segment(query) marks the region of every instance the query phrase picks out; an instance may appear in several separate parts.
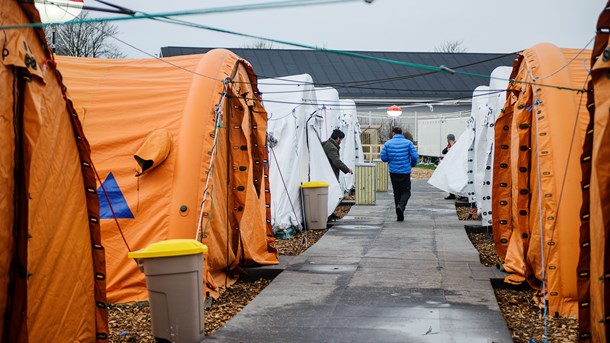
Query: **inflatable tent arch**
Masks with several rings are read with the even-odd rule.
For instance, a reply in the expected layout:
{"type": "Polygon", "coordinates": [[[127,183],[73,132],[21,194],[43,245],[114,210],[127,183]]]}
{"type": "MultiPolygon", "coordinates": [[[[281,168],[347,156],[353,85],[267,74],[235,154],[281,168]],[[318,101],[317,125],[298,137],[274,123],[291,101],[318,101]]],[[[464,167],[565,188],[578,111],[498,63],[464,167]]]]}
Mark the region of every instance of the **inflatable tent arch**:
{"type": "Polygon", "coordinates": [[[316,111],[316,105],[311,76],[305,74],[283,77],[276,79],[259,79],[259,88],[262,93],[263,105],[268,115],[267,140],[269,155],[269,169],[271,197],[271,211],[272,227],[274,232],[285,230],[291,227],[301,229],[304,218],[300,192],[301,183],[308,181],[309,167],[309,153],[306,140],[305,124],[310,114],[316,111]]]}
{"type": "Polygon", "coordinates": [[[610,262],[609,242],[610,234],[610,177],[608,164],[610,160],[610,133],[608,129],[610,108],[610,81],[608,77],[610,70],[610,60],[604,56],[609,50],[610,2],[609,0],[599,17],[597,25],[597,34],[591,57],[591,78],[587,86],[587,105],[590,120],[581,158],[583,198],[583,205],[580,211],[581,222],[580,231],[580,256],[577,269],[579,309],[579,342],[606,342],[610,336],[610,326],[608,322],[608,311],[610,307],[610,280],[608,273],[610,262]]]}
{"type": "MultiPolygon", "coordinates": [[[[177,238],[199,239],[210,248],[205,260],[205,279],[208,292],[214,295],[216,290],[234,282],[243,266],[278,263],[271,229],[266,140],[267,115],[260,102],[255,75],[249,63],[227,50],[217,49],[202,55],[192,55],[161,59],[98,59],[58,57],[58,64],[92,146],[92,156],[126,240],[133,250],[141,249],[156,241],[177,238]],[[159,129],[167,130],[171,139],[171,147],[165,161],[137,177],[134,156],[151,133],[159,129]]],[[[147,299],[144,276],[127,256],[128,251],[119,232],[112,213],[102,217],[102,238],[107,250],[108,283],[107,288],[109,302],[115,303],[147,299]]],[[[104,196],[101,210],[110,209],[104,196]]]]}
{"type": "MultiPolygon", "coordinates": [[[[42,29],[21,28],[3,30],[3,56],[0,65],[0,78],[2,97],[0,104],[0,211],[0,336],[3,342],[107,342],[108,330],[105,285],[104,249],[100,239],[99,208],[88,144],[73,106],[67,98],[51,52],[46,44],[42,29]]],[[[7,0],[0,4],[0,25],[18,25],[41,21],[33,3],[26,4],[7,0]]]]}
{"type": "Polygon", "coordinates": [[[517,284],[526,281],[535,288],[545,287],[544,299],[548,300],[550,315],[577,316],[576,265],[579,248],[577,227],[580,221],[578,210],[582,204],[581,174],[578,162],[585,135],[588,119],[583,94],[574,90],[583,88],[588,74],[581,61],[590,57],[590,51],[574,49],[560,49],[550,43],[536,45],[520,53],[514,64],[511,78],[517,81],[509,83],[506,104],[496,122],[493,165],[492,216],[494,239],[496,250],[506,271],[512,274],[505,278],[506,282],[517,284]]]}
{"type": "Polygon", "coordinates": [[[494,154],[493,150],[495,133],[494,128],[498,117],[506,101],[506,92],[509,77],[512,71],[512,67],[504,66],[496,68],[492,71],[489,86],[485,113],[478,117],[478,122],[482,125],[477,125],[474,152],[474,163],[476,171],[474,175],[475,193],[478,211],[480,212],[482,225],[489,226],[492,224],[492,200],[493,170],[493,158],[494,154]]]}

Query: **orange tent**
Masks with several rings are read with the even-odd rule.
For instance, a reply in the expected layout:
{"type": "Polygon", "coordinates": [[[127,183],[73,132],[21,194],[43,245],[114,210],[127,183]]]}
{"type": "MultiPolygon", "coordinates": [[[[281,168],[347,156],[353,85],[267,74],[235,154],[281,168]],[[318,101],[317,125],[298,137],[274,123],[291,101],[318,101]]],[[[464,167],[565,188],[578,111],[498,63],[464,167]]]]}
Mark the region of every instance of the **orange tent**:
{"type": "Polygon", "coordinates": [[[493,192],[493,226],[496,249],[506,271],[511,273],[504,281],[511,283],[520,283],[527,280],[531,286],[540,289],[545,282],[545,297],[552,315],[573,316],[577,313],[576,268],[579,247],[578,242],[579,209],[582,203],[581,174],[579,161],[588,121],[583,92],[587,73],[581,61],[590,58],[590,50],[560,49],[550,44],[539,44],[522,52],[515,61],[511,78],[516,81],[510,83],[507,92],[507,102],[495,125],[493,192]]]}
{"type": "MultiPolygon", "coordinates": [[[[106,341],[108,336],[105,284],[104,251],[100,241],[98,202],[88,143],[85,139],[77,116],[71,103],[63,92],[64,88],[41,29],[4,29],[2,33],[2,56],[0,66],[1,100],[0,107],[0,336],[3,342],[79,342],[106,341]]],[[[0,8],[0,26],[15,25],[40,21],[33,4],[20,4],[16,1],[2,1],[0,8]]]]}
{"type": "Polygon", "coordinates": [[[147,299],[144,276],[127,256],[128,246],[133,250],[141,249],[156,241],[177,238],[199,239],[210,248],[205,260],[206,284],[211,292],[234,282],[242,266],[278,263],[271,228],[268,183],[266,136],[267,115],[260,103],[255,75],[250,64],[227,50],[215,50],[203,55],[194,55],[163,59],[121,59],[117,60],[57,57],[58,65],[92,147],[92,157],[103,186],[99,188],[102,223],[102,240],[106,248],[108,276],[107,284],[108,300],[113,303],[147,299]]]}
{"type": "Polygon", "coordinates": [[[610,53],[608,29],[610,25],[610,0],[608,1],[597,22],[597,34],[591,60],[591,79],[588,85],[588,94],[587,108],[589,109],[590,119],[581,159],[582,173],[583,205],[581,209],[580,246],[580,257],[577,270],[579,303],[579,341],[607,342],[610,335],[609,315],[610,303],[610,255],[608,249],[610,242],[610,133],[609,125],[610,101],[610,53]]]}

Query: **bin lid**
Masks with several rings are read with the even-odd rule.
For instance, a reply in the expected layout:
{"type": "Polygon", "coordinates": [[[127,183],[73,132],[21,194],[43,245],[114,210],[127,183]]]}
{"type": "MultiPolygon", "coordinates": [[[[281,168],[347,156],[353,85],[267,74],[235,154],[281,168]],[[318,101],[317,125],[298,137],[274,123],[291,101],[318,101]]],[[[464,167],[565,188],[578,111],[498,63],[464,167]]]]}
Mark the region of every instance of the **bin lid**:
{"type": "Polygon", "coordinates": [[[143,249],[128,253],[128,257],[137,259],[178,256],[199,254],[207,252],[208,247],[196,240],[190,239],[172,239],[156,242],[143,249]]]}
{"type": "Polygon", "coordinates": [[[314,188],[329,187],[329,184],[325,182],[321,181],[309,181],[311,182],[306,182],[301,185],[301,188],[314,188]]]}

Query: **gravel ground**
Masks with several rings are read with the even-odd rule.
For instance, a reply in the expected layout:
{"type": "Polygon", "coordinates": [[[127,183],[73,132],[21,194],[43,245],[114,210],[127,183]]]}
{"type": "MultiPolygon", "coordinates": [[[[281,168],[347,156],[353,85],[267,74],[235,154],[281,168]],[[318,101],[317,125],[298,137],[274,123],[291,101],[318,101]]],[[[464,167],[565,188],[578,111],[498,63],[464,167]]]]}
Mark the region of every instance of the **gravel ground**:
{"type": "Polygon", "coordinates": [[[411,177],[412,179],[425,180],[429,179],[434,171],[433,169],[416,167],[412,169],[411,177]]]}
{"type": "MultiPolygon", "coordinates": [[[[542,312],[534,302],[536,291],[523,286],[521,289],[496,289],[495,291],[499,306],[505,318],[507,325],[511,332],[515,343],[543,342],[544,328],[544,321],[542,312]]],[[[272,281],[267,279],[241,280],[227,289],[205,312],[205,325],[206,335],[209,335],[226,323],[272,281]]],[[[154,342],[154,338],[151,333],[150,314],[147,303],[113,306],[109,309],[110,337],[110,342],[154,342]]],[[[549,316],[547,320],[547,336],[549,342],[577,342],[577,319],[553,318],[549,316]]],[[[280,255],[298,255],[322,237],[327,230],[308,230],[305,235],[299,234],[291,239],[275,241],[280,255]]],[[[499,260],[495,252],[490,234],[484,233],[468,233],[469,238],[480,254],[481,263],[487,266],[497,266],[499,260]]],[[[456,209],[459,218],[466,221],[478,219],[475,208],[462,207],[456,209]]],[[[413,168],[412,179],[428,179],[434,170],[421,168],[413,168]]],[[[340,219],[349,211],[350,206],[341,205],[335,213],[340,219]]]]}
{"type": "Polygon", "coordinates": [[[458,216],[461,220],[480,220],[481,218],[477,212],[477,208],[475,207],[456,207],[456,211],[458,216]]]}
{"type": "MultiPolygon", "coordinates": [[[[241,280],[229,287],[225,291],[211,306],[205,310],[205,336],[211,334],[226,323],[244,307],[273,280],[261,278],[256,280],[241,280]]],[[[110,342],[134,342],[156,343],[152,334],[150,311],[149,304],[145,302],[140,304],[115,306],[109,309],[110,342]]]]}

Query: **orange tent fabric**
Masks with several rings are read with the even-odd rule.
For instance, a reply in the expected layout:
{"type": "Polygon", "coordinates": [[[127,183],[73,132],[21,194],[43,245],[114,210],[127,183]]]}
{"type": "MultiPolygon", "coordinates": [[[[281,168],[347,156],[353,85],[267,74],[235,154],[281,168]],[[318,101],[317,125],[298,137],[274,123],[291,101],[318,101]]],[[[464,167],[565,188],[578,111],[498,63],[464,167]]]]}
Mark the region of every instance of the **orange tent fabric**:
{"type": "Polygon", "coordinates": [[[493,208],[493,222],[496,250],[504,262],[503,266],[511,275],[504,280],[511,283],[520,283],[526,280],[534,287],[539,288],[545,283],[550,315],[577,316],[576,265],[579,248],[577,227],[580,221],[578,210],[582,204],[581,175],[579,160],[588,122],[583,93],[574,89],[583,89],[588,74],[581,61],[590,57],[590,51],[573,49],[560,49],[550,44],[539,44],[522,52],[515,62],[512,77],[516,82],[510,82],[507,92],[507,103],[495,126],[493,208]]]}
{"type": "MultiPolygon", "coordinates": [[[[98,210],[98,201],[88,145],[74,109],[63,92],[64,88],[41,29],[7,29],[2,31],[2,57],[0,65],[0,78],[2,97],[0,104],[0,222],[0,336],[3,342],[80,342],[107,341],[108,333],[105,285],[104,250],[101,244],[98,210]]],[[[20,4],[16,1],[2,1],[0,8],[0,26],[39,22],[38,13],[31,4],[20,4]]]]}
{"type": "Polygon", "coordinates": [[[580,246],[580,257],[578,265],[579,323],[579,342],[607,342],[610,332],[608,309],[610,309],[610,254],[608,250],[610,238],[610,145],[609,115],[610,111],[610,81],[608,77],[610,70],[610,42],[608,32],[610,25],[610,1],[608,1],[597,22],[597,34],[591,60],[591,79],[588,85],[588,105],[590,120],[581,158],[582,173],[583,205],[581,209],[580,246]]]}
{"type": "Polygon", "coordinates": [[[115,303],[147,299],[144,276],[127,256],[127,243],[132,250],[141,249],[157,241],[176,238],[199,239],[210,248],[205,258],[206,284],[210,292],[234,282],[242,266],[278,263],[271,229],[267,172],[266,113],[260,103],[255,74],[248,63],[229,51],[218,49],[203,55],[194,55],[163,59],[120,59],[116,60],[58,57],[58,64],[92,147],[92,157],[111,204],[111,208],[101,188],[102,239],[106,249],[108,275],[107,288],[109,302],[115,303]],[[169,152],[164,160],[137,176],[136,170],[141,168],[133,157],[137,152],[147,156],[156,156],[154,148],[166,149],[165,144],[146,142],[150,134],[162,128],[172,137],[169,152]],[[117,225],[123,232],[125,243],[117,225]]]}

